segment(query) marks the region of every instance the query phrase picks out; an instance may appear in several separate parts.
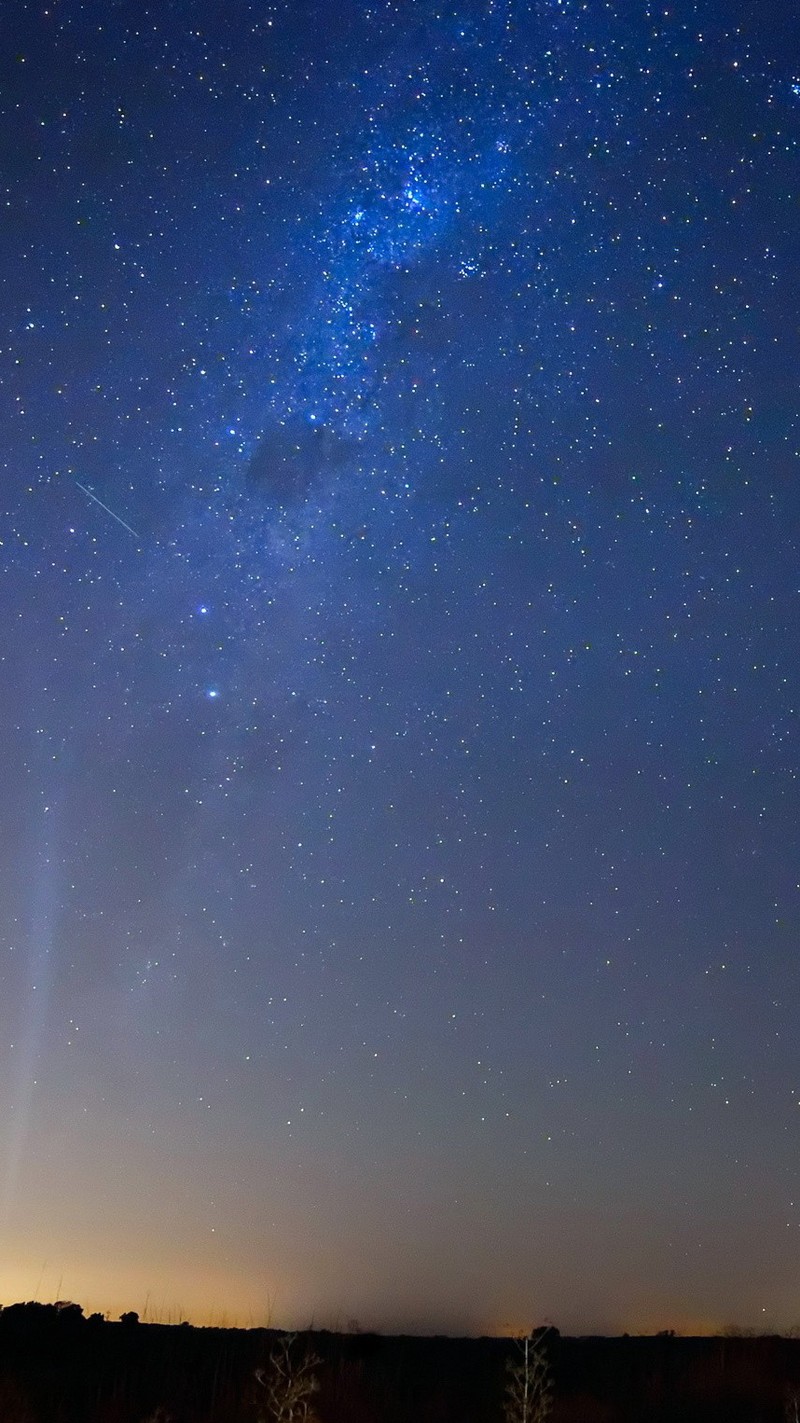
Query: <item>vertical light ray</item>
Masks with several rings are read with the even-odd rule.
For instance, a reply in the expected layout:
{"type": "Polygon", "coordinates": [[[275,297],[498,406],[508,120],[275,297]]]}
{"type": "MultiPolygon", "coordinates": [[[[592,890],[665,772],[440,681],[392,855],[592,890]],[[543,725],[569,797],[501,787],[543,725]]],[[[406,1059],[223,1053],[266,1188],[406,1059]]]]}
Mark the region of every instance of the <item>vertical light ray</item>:
{"type": "Polygon", "coordinates": [[[58,857],[55,846],[56,830],[54,808],[45,809],[45,823],[32,857],[32,890],[30,911],[25,932],[26,955],[25,972],[19,987],[20,1002],[12,1065],[9,1075],[9,1115],[5,1134],[2,1180],[2,1220],[5,1228],[13,1211],[20,1176],[35,1110],[34,1100],[46,1041],[48,1006],[52,978],[55,925],[58,909],[58,857]]]}

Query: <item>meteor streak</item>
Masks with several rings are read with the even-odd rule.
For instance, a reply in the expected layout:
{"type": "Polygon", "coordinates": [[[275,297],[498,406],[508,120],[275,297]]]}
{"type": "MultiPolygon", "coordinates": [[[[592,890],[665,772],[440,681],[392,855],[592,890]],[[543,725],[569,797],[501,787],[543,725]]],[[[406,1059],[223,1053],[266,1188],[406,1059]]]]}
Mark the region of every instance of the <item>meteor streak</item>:
{"type": "Polygon", "coordinates": [[[140,537],[132,527],[127,523],[106,504],[101,500],[88,488],[77,480],[74,481],[77,487],[114,519],[135,538],[137,542],[141,542],[140,537]]]}

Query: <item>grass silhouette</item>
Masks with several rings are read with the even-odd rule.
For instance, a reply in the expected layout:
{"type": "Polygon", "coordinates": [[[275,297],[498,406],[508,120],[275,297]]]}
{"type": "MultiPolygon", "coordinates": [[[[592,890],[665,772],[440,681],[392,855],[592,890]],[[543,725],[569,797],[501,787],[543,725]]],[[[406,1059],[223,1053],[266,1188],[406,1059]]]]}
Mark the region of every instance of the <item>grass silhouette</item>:
{"type": "Polygon", "coordinates": [[[670,1334],[613,1338],[566,1338],[550,1325],[521,1339],[382,1336],[369,1332],[341,1334],[320,1330],[291,1334],[272,1328],[229,1329],[178,1324],[109,1321],[62,1301],[61,1305],[32,1303],[0,1309],[0,1423],[757,1423],[800,1423],[800,1339],[769,1336],[680,1338],[670,1334]]]}

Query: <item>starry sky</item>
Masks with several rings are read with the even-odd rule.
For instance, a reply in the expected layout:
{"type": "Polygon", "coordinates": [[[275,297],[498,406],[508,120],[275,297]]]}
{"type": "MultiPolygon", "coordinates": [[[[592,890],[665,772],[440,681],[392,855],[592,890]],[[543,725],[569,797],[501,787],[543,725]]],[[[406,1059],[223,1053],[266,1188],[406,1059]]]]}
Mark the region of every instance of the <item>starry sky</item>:
{"type": "Polygon", "coordinates": [[[791,0],[225,0],[9,0],[0,19],[0,460],[0,713],[3,789],[0,848],[0,1299],[57,1298],[166,1319],[493,1332],[551,1319],[565,1331],[789,1327],[799,1321],[800,1167],[798,700],[798,173],[800,26],[791,0]]]}

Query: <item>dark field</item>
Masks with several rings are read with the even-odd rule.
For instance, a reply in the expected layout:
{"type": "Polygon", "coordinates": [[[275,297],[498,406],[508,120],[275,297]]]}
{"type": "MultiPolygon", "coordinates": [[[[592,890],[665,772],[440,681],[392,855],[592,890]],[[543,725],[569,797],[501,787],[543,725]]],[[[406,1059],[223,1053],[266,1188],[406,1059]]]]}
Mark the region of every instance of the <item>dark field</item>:
{"type": "MultiPolygon", "coordinates": [[[[256,1423],[279,1416],[269,1409],[266,1387],[273,1351],[284,1336],[273,1330],[204,1328],[85,1319],[77,1306],[9,1306],[0,1313],[0,1423],[256,1423]]],[[[547,1356],[553,1385],[552,1423],[763,1423],[794,1423],[800,1391],[800,1340],[780,1338],[678,1338],[674,1337],[564,1338],[550,1332],[547,1356]]],[[[511,1340],[396,1337],[316,1331],[296,1336],[289,1355],[297,1368],[309,1353],[317,1357],[313,1372],[319,1386],[309,1403],[320,1423],[499,1423],[503,1418],[507,1360],[517,1348],[511,1340]]]]}

